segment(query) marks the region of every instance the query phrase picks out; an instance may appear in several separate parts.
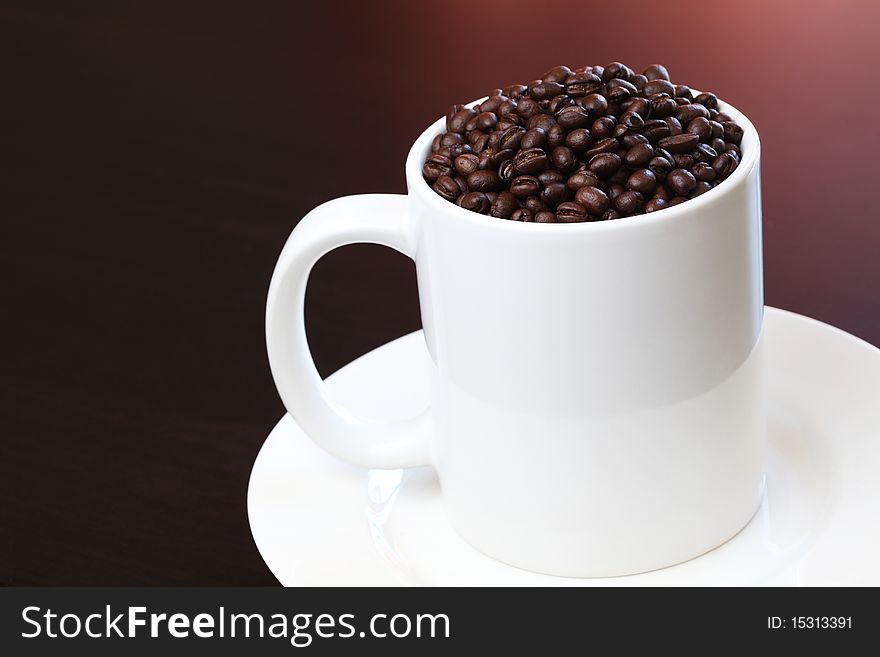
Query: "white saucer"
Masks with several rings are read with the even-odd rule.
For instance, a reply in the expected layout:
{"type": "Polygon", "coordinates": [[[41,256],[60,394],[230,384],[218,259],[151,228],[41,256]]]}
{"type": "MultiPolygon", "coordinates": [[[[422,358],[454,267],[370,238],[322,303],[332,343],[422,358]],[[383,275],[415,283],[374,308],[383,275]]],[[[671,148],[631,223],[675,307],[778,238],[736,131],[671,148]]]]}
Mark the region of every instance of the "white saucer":
{"type": "MultiPolygon", "coordinates": [[[[640,575],[600,579],[570,579],[525,572],[482,555],[457,536],[444,516],[437,477],[431,468],[367,471],[341,463],[317,448],[288,415],[270,433],[254,464],[248,491],[248,511],[254,540],[267,565],[282,584],[290,586],[395,585],[601,586],[625,585],[880,585],[880,350],[836,328],[789,312],[767,307],[765,321],[771,446],[765,501],[755,517],[743,531],[721,547],[688,562],[640,575]]],[[[420,331],[376,349],[338,371],[327,380],[334,398],[357,414],[403,419],[426,406],[428,357],[420,331]]]]}

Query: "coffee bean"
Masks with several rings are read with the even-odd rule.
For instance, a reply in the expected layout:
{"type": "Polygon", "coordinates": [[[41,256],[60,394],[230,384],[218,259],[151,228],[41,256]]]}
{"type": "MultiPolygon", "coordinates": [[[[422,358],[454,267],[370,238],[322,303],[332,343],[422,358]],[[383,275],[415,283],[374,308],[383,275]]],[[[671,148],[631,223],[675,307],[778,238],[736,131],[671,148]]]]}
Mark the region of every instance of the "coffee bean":
{"type": "Polygon", "coordinates": [[[553,169],[548,168],[537,175],[537,179],[543,188],[551,184],[558,183],[564,183],[567,181],[567,177],[560,172],[553,169]]]}
{"type": "Polygon", "coordinates": [[[671,195],[665,185],[659,183],[653,194],[653,198],[658,198],[664,201],[668,201],[671,195]]]}
{"type": "Polygon", "coordinates": [[[599,215],[605,211],[609,205],[609,198],[602,190],[597,187],[588,185],[578,189],[574,199],[581,205],[586,208],[589,213],[593,215],[599,215]]]}
{"type": "Polygon", "coordinates": [[[514,221],[525,222],[534,222],[534,214],[529,210],[525,208],[517,208],[510,216],[510,220],[514,221]]]}
{"type": "Polygon", "coordinates": [[[575,99],[565,94],[561,94],[551,99],[547,104],[547,109],[549,113],[555,115],[564,108],[573,106],[577,106],[575,99]]]}
{"type": "Polygon", "coordinates": [[[718,103],[717,98],[715,94],[709,93],[700,93],[694,100],[695,102],[702,105],[708,109],[717,109],[718,103]]]}
{"type": "Polygon", "coordinates": [[[683,169],[675,169],[668,174],[666,178],[666,183],[673,192],[680,196],[685,196],[691,192],[696,185],[696,179],[690,171],[683,169]]]}
{"type": "Polygon", "coordinates": [[[606,83],[607,95],[608,100],[612,102],[621,102],[629,98],[638,94],[638,90],[630,83],[623,79],[614,78],[606,83]]]}
{"type": "Polygon", "coordinates": [[[528,150],[536,148],[543,148],[546,143],[546,134],[542,128],[535,128],[529,130],[524,133],[521,139],[520,146],[521,150],[528,150]]]}
{"type": "Polygon", "coordinates": [[[624,216],[633,214],[642,208],[643,198],[642,193],[632,190],[627,190],[615,197],[612,202],[613,208],[624,216]]]}
{"type": "Polygon", "coordinates": [[[662,79],[657,79],[651,80],[645,85],[643,92],[648,97],[658,94],[663,93],[670,96],[674,95],[675,87],[668,80],[662,79]]]}
{"type": "Polygon", "coordinates": [[[613,174],[620,168],[622,161],[619,155],[615,153],[599,153],[590,159],[588,165],[589,170],[601,178],[605,178],[613,174]]]}
{"type": "Polygon", "coordinates": [[[508,191],[504,191],[499,193],[497,197],[491,206],[489,213],[492,216],[498,218],[509,218],[513,212],[517,209],[519,205],[515,197],[508,191]]]}
{"type": "Polygon", "coordinates": [[[567,187],[562,182],[555,182],[547,185],[541,192],[540,197],[543,203],[550,208],[554,208],[568,199],[569,193],[567,187]]]}
{"type": "Polygon", "coordinates": [[[517,114],[525,119],[529,119],[532,116],[541,113],[542,110],[538,102],[529,96],[526,96],[517,101],[517,114]]]}
{"type": "Polygon", "coordinates": [[[725,121],[721,123],[723,130],[723,137],[725,141],[738,145],[742,139],[743,131],[739,125],[731,121],[725,121]]]}
{"type": "Polygon", "coordinates": [[[612,62],[604,67],[601,77],[602,81],[607,83],[613,79],[629,80],[633,76],[633,71],[623,64],[619,62],[612,62]]]}
{"type": "Polygon", "coordinates": [[[654,144],[658,143],[660,139],[670,136],[671,132],[668,124],[662,120],[652,120],[645,123],[645,127],[642,134],[648,139],[650,143],[654,144]]]}
{"type": "Polygon", "coordinates": [[[654,149],[650,144],[638,143],[627,150],[623,157],[625,165],[632,169],[642,168],[654,157],[654,149]]]}
{"type": "Polygon", "coordinates": [[[590,132],[594,140],[603,140],[612,136],[616,123],[615,118],[608,116],[603,116],[594,121],[590,129],[590,132]]]}
{"type": "Polygon", "coordinates": [[[578,165],[578,161],[573,151],[569,148],[565,146],[558,146],[551,151],[550,160],[554,168],[563,173],[569,173],[575,170],[578,165]]]}
{"type": "Polygon", "coordinates": [[[573,193],[586,186],[599,186],[599,178],[594,174],[586,170],[582,170],[574,173],[566,180],[566,187],[573,193]]]}
{"type": "Polygon", "coordinates": [[[482,192],[496,191],[501,189],[501,179],[495,171],[487,169],[474,172],[467,177],[467,183],[471,190],[482,192]]]}
{"type": "Polygon", "coordinates": [[[628,110],[619,118],[619,126],[623,126],[628,130],[636,131],[641,130],[644,126],[644,120],[637,112],[628,110]]]}
{"type": "Polygon", "coordinates": [[[432,154],[426,161],[423,167],[423,175],[428,182],[433,182],[442,176],[447,176],[451,174],[453,170],[453,164],[450,158],[437,154],[432,154]]]}
{"type": "Polygon", "coordinates": [[[705,181],[697,181],[696,185],[690,195],[690,198],[693,198],[702,194],[708,191],[712,188],[712,183],[705,181]]]}
{"type": "Polygon", "coordinates": [[[676,168],[688,169],[692,168],[695,162],[694,158],[691,154],[687,153],[677,153],[672,156],[674,164],[676,168]]]}
{"type": "Polygon", "coordinates": [[[597,92],[602,86],[601,78],[592,73],[585,72],[570,75],[565,81],[565,92],[572,97],[582,97],[597,92]]]}
{"type": "Polygon", "coordinates": [[[618,141],[620,142],[623,148],[627,150],[637,145],[642,144],[650,145],[649,140],[642,134],[630,132],[620,137],[618,141]]]}
{"type": "Polygon", "coordinates": [[[648,169],[639,169],[631,174],[626,182],[626,188],[637,191],[647,197],[651,195],[656,187],[657,183],[655,175],[648,169]]]}
{"type": "Polygon", "coordinates": [[[559,95],[565,88],[557,82],[542,82],[533,86],[532,86],[529,92],[532,98],[538,101],[549,100],[555,96],[559,95]]]}
{"type": "Polygon", "coordinates": [[[465,127],[469,120],[470,120],[477,114],[473,109],[465,108],[458,106],[459,109],[447,116],[446,129],[450,132],[461,133],[465,132],[465,127]]]}
{"type": "Polygon", "coordinates": [[[511,181],[510,190],[517,198],[524,198],[536,195],[540,192],[541,186],[537,178],[533,176],[518,176],[511,181]]]}
{"type": "Polygon", "coordinates": [[[655,197],[650,199],[644,206],[645,213],[650,213],[667,207],[667,202],[663,198],[659,198],[655,197]]]}
{"type": "Polygon", "coordinates": [[[612,137],[610,138],[606,138],[594,143],[585,153],[588,158],[601,153],[609,153],[619,150],[619,145],[618,140],[612,137]]]}
{"type": "Polygon", "coordinates": [[[525,128],[518,126],[512,126],[503,132],[500,139],[500,147],[503,149],[511,149],[515,150],[519,149],[522,139],[526,132],[525,128]]]}
{"type": "Polygon", "coordinates": [[[558,124],[554,124],[549,127],[546,134],[547,136],[547,146],[551,149],[564,144],[566,134],[564,128],[558,124]]]}
{"type": "Polygon", "coordinates": [[[452,159],[464,154],[472,153],[473,151],[472,147],[468,144],[463,143],[459,143],[446,147],[449,152],[448,158],[449,157],[452,159]]]}
{"type": "Polygon", "coordinates": [[[643,74],[649,81],[656,80],[662,80],[669,81],[670,77],[666,68],[660,64],[653,64],[644,69],[643,74]]]}
{"type": "Polygon", "coordinates": [[[712,162],[718,154],[712,147],[706,144],[701,143],[697,145],[692,153],[693,158],[695,162],[712,162]]]}
{"type": "Polygon", "coordinates": [[[670,136],[675,136],[681,134],[683,131],[682,126],[678,119],[672,116],[668,116],[663,119],[665,123],[666,123],[670,130],[670,136]]]}
{"type": "Polygon", "coordinates": [[[558,124],[567,130],[589,126],[592,122],[589,112],[579,105],[574,105],[561,109],[556,115],[556,119],[558,124]]]}
{"type": "Polygon", "coordinates": [[[689,133],[683,133],[664,138],[659,141],[659,146],[672,153],[682,153],[687,152],[694,148],[699,141],[699,137],[695,134],[689,133]]]}
{"type": "Polygon", "coordinates": [[[644,88],[648,81],[647,77],[641,74],[634,74],[630,81],[637,89],[640,93],[644,93],[644,88]]]}
{"type": "Polygon", "coordinates": [[[686,124],[685,132],[695,134],[699,137],[700,141],[707,142],[711,138],[712,130],[709,120],[703,117],[697,117],[686,124]]]}
{"type": "Polygon", "coordinates": [[[588,214],[586,208],[579,204],[574,202],[564,202],[559,205],[556,210],[556,220],[562,223],[574,223],[586,221],[588,218],[588,214]]]}
{"type": "Polygon", "coordinates": [[[487,214],[491,205],[486,195],[480,192],[469,192],[459,197],[456,202],[459,206],[465,209],[482,214],[487,214]]]}
{"type": "Polygon", "coordinates": [[[618,196],[623,193],[626,189],[623,184],[616,183],[606,185],[605,191],[608,197],[612,202],[618,196]]]}
{"type": "Polygon", "coordinates": [[[517,173],[525,175],[538,173],[545,168],[547,161],[547,157],[543,150],[535,148],[524,150],[520,150],[516,155],[514,159],[514,163],[517,173]]]}
{"type": "Polygon", "coordinates": [[[434,191],[444,198],[449,201],[455,201],[461,193],[461,189],[454,179],[447,175],[443,175],[437,179],[433,186],[434,191]]]}
{"type": "Polygon", "coordinates": [[[679,121],[681,125],[686,125],[694,119],[698,117],[709,119],[709,115],[708,111],[704,106],[694,103],[679,106],[675,114],[676,119],[679,121]]]}
{"type": "Polygon", "coordinates": [[[728,152],[725,152],[718,155],[712,162],[712,167],[716,174],[716,177],[722,179],[728,177],[736,168],[738,164],[737,160],[728,152]]]}
{"type": "Polygon", "coordinates": [[[677,103],[670,97],[662,94],[651,98],[651,116],[659,118],[670,116],[676,112],[678,107],[677,103]]]}
{"type": "Polygon", "coordinates": [[[544,210],[536,213],[534,219],[535,223],[556,223],[556,217],[554,212],[544,210]]]}
{"type": "Polygon", "coordinates": [[[686,85],[675,85],[675,97],[679,97],[687,99],[689,101],[693,101],[693,93],[691,89],[686,85]]]}
{"type": "Polygon", "coordinates": [[[579,99],[579,105],[594,117],[603,116],[608,110],[609,105],[608,101],[602,94],[593,93],[579,99]]]}
{"type": "Polygon", "coordinates": [[[572,75],[572,70],[566,66],[556,66],[547,71],[542,77],[542,81],[545,83],[562,83],[569,77],[572,75]]]}
{"type": "Polygon", "coordinates": [[[509,184],[516,175],[514,164],[512,159],[507,159],[499,165],[498,172],[500,178],[503,184],[509,184]]]}
{"type": "Polygon", "coordinates": [[[664,178],[673,168],[673,163],[665,158],[661,157],[654,157],[647,163],[647,168],[653,172],[656,178],[664,178]]]}
{"type": "Polygon", "coordinates": [[[461,175],[466,177],[479,169],[479,157],[473,154],[463,154],[455,158],[454,163],[455,170],[461,175]]]}
{"type": "Polygon", "coordinates": [[[565,139],[565,145],[574,151],[579,152],[585,150],[590,144],[592,139],[589,131],[585,128],[577,128],[568,133],[565,139]]]}
{"type": "Polygon", "coordinates": [[[709,182],[714,181],[717,175],[713,167],[707,162],[698,162],[690,169],[697,181],[707,181],[709,182]]]}

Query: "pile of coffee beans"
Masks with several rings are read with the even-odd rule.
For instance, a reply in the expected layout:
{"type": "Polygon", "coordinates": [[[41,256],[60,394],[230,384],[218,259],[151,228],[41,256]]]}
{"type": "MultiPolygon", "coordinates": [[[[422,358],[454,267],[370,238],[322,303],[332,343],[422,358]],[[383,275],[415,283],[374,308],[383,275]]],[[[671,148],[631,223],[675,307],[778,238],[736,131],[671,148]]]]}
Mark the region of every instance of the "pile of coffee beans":
{"type": "Polygon", "coordinates": [[[673,84],[665,67],[656,63],[638,74],[624,64],[616,63],[572,69],[562,65],[551,69],[539,80],[492,90],[485,101],[471,109],[455,104],[446,115],[446,132],[436,136],[423,167],[423,176],[437,194],[467,210],[513,221],[545,223],[569,223],[615,219],[657,211],[701,195],[728,177],[740,162],[742,129],[730,116],[718,110],[716,95],[709,93],[696,94],[687,86],[673,84]]]}

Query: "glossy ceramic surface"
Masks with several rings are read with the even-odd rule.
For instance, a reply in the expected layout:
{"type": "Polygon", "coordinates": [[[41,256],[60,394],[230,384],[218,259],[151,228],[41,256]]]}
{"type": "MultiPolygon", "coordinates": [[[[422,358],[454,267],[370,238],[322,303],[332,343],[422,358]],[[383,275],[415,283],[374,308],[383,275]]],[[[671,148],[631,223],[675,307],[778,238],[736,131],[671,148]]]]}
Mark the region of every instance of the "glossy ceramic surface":
{"type": "MultiPolygon", "coordinates": [[[[713,551],[675,566],[627,577],[579,579],[541,575],[510,567],[474,550],[455,533],[445,512],[437,474],[430,468],[367,471],[338,461],[315,446],[288,415],[269,436],[255,463],[248,493],[249,516],[256,544],[273,573],[284,585],[564,585],[587,586],[626,585],[880,585],[880,444],[880,350],[831,326],[771,307],[765,314],[764,340],[770,421],[767,489],[757,514],[743,531],[713,551]]],[[[429,376],[433,367],[420,331],[375,350],[337,372],[325,382],[334,399],[359,413],[375,412],[388,419],[405,418],[424,406],[430,397],[429,376]]]]}

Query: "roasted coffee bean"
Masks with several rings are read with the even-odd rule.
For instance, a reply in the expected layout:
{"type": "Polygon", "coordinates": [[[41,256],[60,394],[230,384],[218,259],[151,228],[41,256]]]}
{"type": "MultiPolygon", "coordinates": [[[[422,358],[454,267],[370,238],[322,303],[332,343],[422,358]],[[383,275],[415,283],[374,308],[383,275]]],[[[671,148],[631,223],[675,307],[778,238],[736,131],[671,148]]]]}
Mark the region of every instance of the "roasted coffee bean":
{"type": "Polygon", "coordinates": [[[560,172],[552,169],[546,169],[536,176],[543,187],[556,183],[565,183],[568,177],[560,172]]]}
{"type": "Polygon", "coordinates": [[[679,97],[687,99],[689,101],[693,101],[693,93],[691,89],[686,85],[675,85],[675,97],[679,97]]]}
{"type": "Polygon", "coordinates": [[[564,128],[558,124],[553,124],[547,131],[547,146],[551,149],[565,144],[566,133],[564,128]]]}
{"type": "Polygon", "coordinates": [[[693,198],[702,194],[708,191],[712,188],[712,183],[705,181],[698,181],[695,186],[690,195],[690,198],[693,198]]]}
{"type": "Polygon", "coordinates": [[[479,169],[479,157],[473,154],[463,154],[455,158],[454,165],[455,170],[461,175],[466,177],[479,169]]]}
{"type": "Polygon", "coordinates": [[[503,132],[500,139],[500,147],[503,149],[511,149],[515,150],[519,149],[522,139],[526,132],[525,128],[518,126],[512,126],[503,132]]]}
{"type": "Polygon", "coordinates": [[[644,198],[641,193],[633,190],[627,190],[615,197],[612,202],[613,208],[624,216],[633,214],[640,210],[642,206],[644,198]]]}
{"type": "Polygon", "coordinates": [[[723,137],[726,142],[738,145],[742,139],[743,131],[739,125],[731,121],[725,121],[721,123],[723,130],[723,137]]]}
{"type": "Polygon", "coordinates": [[[737,159],[727,152],[725,152],[718,155],[712,162],[712,168],[714,169],[717,178],[722,179],[728,177],[736,168],[738,164],[737,159]]]}
{"type": "Polygon", "coordinates": [[[694,100],[695,102],[702,105],[708,109],[717,109],[718,104],[716,94],[708,93],[700,93],[694,100]]]}
{"type": "Polygon", "coordinates": [[[517,173],[524,175],[534,174],[538,173],[544,169],[547,163],[547,157],[545,152],[538,148],[531,148],[533,149],[521,150],[515,155],[514,163],[517,173]]]}
{"type": "Polygon", "coordinates": [[[562,83],[572,75],[572,70],[566,66],[563,65],[554,67],[547,71],[542,77],[542,81],[545,83],[562,83]]]}
{"type": "Polygon", "coordinates": [[[688,169],[692,168],[695,162],[694,158],[691,154],[687,153],[679,153],[672,156],[674,164],[676,168],[688,169]]]}
{"type": "Polygon", "coordinates": [[[649,81],[656,80],[664,80],[669,81],[670,77],[666,67],[660,64],[653,64],[644,69],[643,74],[649,81]]]}
{"type": "Polygon", "coordinates": [[[550,160],[553,167],[559,171],[565,173],[569,173],[575,170],[578,166],[578,161],[573,151],[569,148],[565,146],[558,146],[551,151],[550,160]]]}
{"type": "Polygon", "coordinates": [[[606,87],[607,91],[606,95],[609,101],[619,103],[629,98],[638,94],[638,90],[630,83],[623,79],[619,79],[615,78],[606,83],[606,87]]]}
{"type": "Polygon", "coordinates": [[[650,196],[654,191],[657,185],[657,181],[653,172],[648,169],[639,169],[631,174],[627,179],[626,188],[637,191],[646,197],[650,196]]]}
{"type": "Polygon", "coordinates": [[[601,140],[612,137],[616,122],[615,118],[608,116],[604,116],[594,121],[590,129],[590,132],[594,140],[601,140]]]}
{"type": "Polygon", "coordinates": [[[498,172],[500,178],[503,184],[508,184],[516,177],[517,173],[512,159],[507,159],[499,165],[498,172]]]}
{"type": "Polygon", "coordinates": [[[688,133],[682,133],[677,135],[673,135],[662,139],[658,142],[660,147],[672,153],[684,153],[693,149],[699,142],[699,138],[696,134],[688,133]]]}
{"type": "Polygon", "coordinates": [[[482,214],[487,214],[491,205],[486,195],[480,192],[469,192],[459,197],[456,202],[459,206],[465,209],[482,214]]]}
{"type": "Polygon", "coordinates": [[[615,153],[599,153],[590,159],[588,165],[589,170],[601,178],[606,178],[610,176],[620,168],[622,161],[619,155],[615,153]]]}
{"type": "Polygon", "coordinates": [[[428,182],[433,182],[442,176],[449,176],[453,170],[453,164],[450,158],[437,154],[432,154],[426,161],[423,167],[423,175],[428,182]]]}
{"type": "Polygon", "coordinates": [[[666,184],[674,193],[680,196],[685,196],[693,190],[697,182],[693,174],[689,171],[685,169],[675,169],[668,174],[666,178],[666,184]]]}
{"type": "Polygon", "coordinates": [[[556,209],[556,218],[558,222],[565,223],[574,223],[588,221],[588,213],[586,208],[578,203],[574,202],[562,202],[556,209]]]}
{"type": "Polygon", "coordinates": [[[538,101],[549,100],[558,95],[564,91],[564,87],[557,82],[542,82],[531,87],[529,92],[532,98],[538,101]]]}
{"type": "Polygon", "coordinates": [[[610,202],[608,197],[602,190],[595,186],[589,185],[578,189],[575,195],[575,200],[588,211],[591,215],[600,215],[608,208],[610,202]]]}
{"type": "Polygon", "coordinates": [[[534,217],[533,212],[525,208],[519,208],[514,210],[509,219],[513,221],[526,222],[534,222],[534,217]]]}
{"type": "Polygon", "coordinates": [[[433,186],[434,191],[444,198],[449,201],[454,201],[461,195],[461,189],[454,179],[447,175],[443,175],[437,179],[433,186]]]}
{"type": "Polygon", "coordinates": [[[676,119],[684,126],[691,122],[694,118],[701,117],[708,120],[709,116],[708,110],[703,106],[692,102],[691,104],[683,105],[678,108],[675,114],[676,119]]]}
{"type": "Polygon", "coordinates": [[[709,120],[703,117],[697,117],[686,124],[685,132],[696,134],[702,142],[708,142],[712,134],[712,128],[709,122],[709,120]]]}
{"type": "Polygon", "coordinates": [[[610,137],[594,143],[585,153],[588,158],[601,153],[605,153],[616,152],[619,148],[619,143],[616,138],[610,137]]]}
{"type": "Polygon", "coordinates": [[[596,117],[602,116],[607,113],[609,106],[608,100],[600,94],[594,93],[579,99],[579,105],[584,109],[589,112],[591,116],[596,117]]]}
{"type": "Polygon", "coordinates": [[[641,134],[629,132],[618,138],[624,149],[628,149],[640,144],[650,144],[648,138],[641,134]]]}
{"type": "Polygon", "coordinates": [[[543,148],[546,144],[546,134],[542,128],[535,128],[529,130],[524,133],[521,139],[520,146],[521,150],[528,150],[536,148],[543,148]]]}
{"type": "Polygon", "coordinates": [[[656,178],[660,179],[666,176],[674,167],[673,163],[665,158],[661,157],[654,157],[647,163],[647,168],[653,172],[656,178]]]}
{"type": "Polygon", "coordinates": [[[698,162],[691,168],[691,172],[698,181],[707,181],[709,182],[714,181],[717,175],[710,163],[706,162],[698,162]]]}
{"type": "Polygon", "coordinates": [[[625,165],[632,169],[642,168],[654,157],[654,149],[650,144],[640,143],[634,145],[627,150],[623,157],[625,165]]]}
{"type": "Polygon", "coordinates": [[[579,128],[567,133],[565,140],[565,145],[572,150],[576,152],[580,152],[586,149],[590,145],[592,137],[586,128],[579,128]]]}
{"type": "Polygon", "coordinates": [[[602,81],[607,83],[613,79],[629,80],[634,72],[625,65],[619,62],[612,62],[604,67],[601,77],[602,81]]]}
{"type": "Polygon", "coordinates": [[[556,223],[556,217],[554,212],[544,210],[536,213],[534,219],[535,223],[556,223]]]}
{"type": "Polygon", "coordinates": [[[650,213],[667,207],[667,202],[663,198],[655,197],[649,200],[644,206],[645,213],[650,213]]]}
{"type": "Polygon", "coordinates": [[[539,181],[536,177],[524,175],[525,176],[519,176],[513,179],[510,186],[510,190],[517,198],[524,198],[540,194],[541,186],[539,181]]]}
{"type": "Polygon", "coordinates": [[[556,120],[558,124],[567,130],[589,126],[592,122],[589,112],[579,105],[573,105],[559,110],[556,114],[556,120]]]}
{"type": "Polygon", "coordinates": [[[650,80],[645,86],[643,92],[648,97],[661,93],[669,95],[670,97],[674,95],[675,87],[668,80],[660,79],[653,80],[650,80]]]}
{"type": "Polygon", "coordinates": [[[471,190],[475,191],[484,192],[497,191],[501,189],[501,179],[494,170],[487,169],[471,173],[467,178],[467,183],[471,190]]]}
{"type": "Polygon", "coordinates": [[[565,92],[572,97],[582,97],[597,92],[602,86],[601,78],[592,73],[587,72],[571,74],[564,82],[565,92]]]}
{"type": "Polygon", "coordinates": [[[567,187],[562,182],[555,182],[547,185],[542,191],[540,195],[541,201],[550,208],[554,208],[568,199],[569,195],[567,187]]]}
{"type": "Polygon", "coordinates": [[[489,213],[492,216],[498,218],[509,218],[514,211],[519,207],[517,200],[509,191],[504,191],[499,193],[497,197],[491,206],[489,213]]]}
{"type": "MultiPolygon", "coordinates": [[[[728,113],[719,111],[716,95],[707,92],[696,94],[687,86],[673,83],[663,65],[651,65],[640,74],[616,61],[607,66],[555,67],[531,82],[490,90],[485,100],[472,108],[454,104],[445,115],[445,130],[434,136],[421,173],[435,192],[469,210],[522,221],[562,222],[551,210],[572,201],[574,195],[588,188],[605,197],[585,204],[574,198],[589,220],[627,216],[669,207],[706,192],[729,176],[740,163],[743,130],[728,113]]],[[[569,209],[561,214],[576,217],[569,209]]]]}
{"type": "Polygon", "coordinates": [[[573,193],[586,186],[599,186],[599,178],[594,174],[586,170],[582,170],[574,173],[567,179],[566,184],[567,188],[573,193]]]}
{"type": "Polygon", "coordinates": [[[695,162],[712,162],[718,154],[712,147],[706,144],[700,143],[695,148],[692,154],[695,162]]]}
{"type": "Polygon", "coordinates": [[[530,210],[534,214],[543,210],[547,210],[548,209],[539,196],[528,196],[522,203],[523,207],[530,210]]]}

